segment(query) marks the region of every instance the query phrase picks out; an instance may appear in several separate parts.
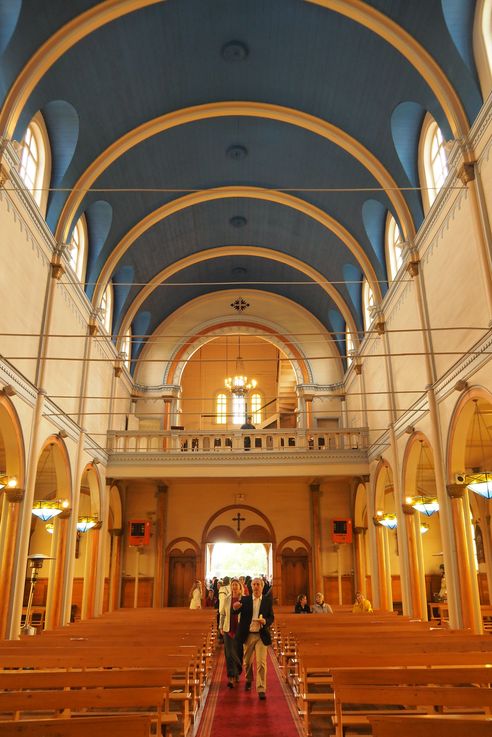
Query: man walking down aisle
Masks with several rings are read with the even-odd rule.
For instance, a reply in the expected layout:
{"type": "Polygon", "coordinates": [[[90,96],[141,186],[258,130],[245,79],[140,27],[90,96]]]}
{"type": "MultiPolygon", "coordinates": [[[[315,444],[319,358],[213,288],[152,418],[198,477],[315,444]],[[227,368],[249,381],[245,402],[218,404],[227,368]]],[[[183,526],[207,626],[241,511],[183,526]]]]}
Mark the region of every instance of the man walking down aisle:
{"type": "Polygon", "coordinates": [[[266,700],[267,647],[272,643],[270,629],[274,619],[273,605],[271,593],[265,596],[262,595],[264,583],[260,577],[255,577],[252,581],[252,596],[243,596],[240,602],[234,605],[241,613],[238,631],[236,636],[239,642],[244,644],[244,667],[246,675],[245,691],[250,691],[253,678],[253,656],[256,655],[256,689],[260,700],[266,700]]]}

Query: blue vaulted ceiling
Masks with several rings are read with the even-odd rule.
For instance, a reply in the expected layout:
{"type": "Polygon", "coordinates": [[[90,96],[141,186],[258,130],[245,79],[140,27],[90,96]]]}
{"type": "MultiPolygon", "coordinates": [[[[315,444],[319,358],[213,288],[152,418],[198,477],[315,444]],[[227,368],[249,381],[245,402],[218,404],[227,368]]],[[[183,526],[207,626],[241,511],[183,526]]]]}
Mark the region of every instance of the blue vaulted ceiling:
{"type": "MultiPolygon", "coordinates": [[[[411,228],[415,233],[423,219],[422,201],[415,188],[418,135],[426,111],[434,116],[448,140],[456,133],[430,84],[400,50],[360,23],[316,0],[134,0],[133,9],[104,24],[96,22],[91,32],[73,43],[41,74],[14,121],[13,136],[19,140],[36,111],[44,113],[52,148],[55,191],[50,194],[46,221],[55,234],[63,224],[67,236],[80,214],[85,213],[90,234],[86,291],[91,299],[103,267],[127,232],[153,211],[194,191],[241,186],[287,192],[303,203],[312,204],[346,229],[366,257],[384,295],[387,285],[383,238],[385,212],[400,215],[373,172],[342,145],[296,123],[278,119],[265,106],[280,106],[334,127],[359,142],[402,189],[411,228]],[[62,223],[71,190],[97,158],[121,138],[154,119],[189,108],[246,101],[264,110],[247,116],[234,112],[212,118],[207,111],[193,120],[154,133],[108,161],[66,223],[62,223]]],[[[303,285],[302,264],[317,271],[339,294],[358,329],[363,329],[359,295],[363,266],[338,236],[301,210],[267,199],[239,196],[196,203],[154,224],[117,258],[111,275],[115,288],[114,333],[118,331],[129,308],[144,286],[163,270],[200,251],[234,245],[240,251],[234,256],[210,258],[182,269],[143,301],[133,323],[149,335],[165,318],[193,298],[219,290],[242,268],[239,284],[283,295],[305,307],[332,333],[340,328],[339,309],[320,286],[303,285]],[[272,259],[239,253],[245,246],[270,250],[300,262],[299,269],[272,259]]],[[[372,0],[359,4],[376,10],[415,39],[443,70],[462,105],[468,125],[474,121],[482,101],[472,60],[473,3],[460,0],[372,0]]],[[[4,98],[31,57],[66,25],[90,10],[96,15],[107,4],[86,0],[31,0],[0,2],[0,96],[4,98]]]]}

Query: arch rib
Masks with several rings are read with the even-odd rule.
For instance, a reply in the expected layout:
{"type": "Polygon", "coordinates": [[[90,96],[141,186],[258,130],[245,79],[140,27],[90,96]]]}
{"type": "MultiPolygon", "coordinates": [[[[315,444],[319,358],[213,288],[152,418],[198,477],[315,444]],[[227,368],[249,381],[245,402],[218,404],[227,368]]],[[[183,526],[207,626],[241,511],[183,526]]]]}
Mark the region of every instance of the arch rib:
{"type": "Polygon", "coordinates": [[[344,226],[320,209],[315,206],[289,194],[273,190],[267,190],[254,187],[233,186],[200,191],[191,193],[164,205],[148,215],[133,227],[122,239],[113,250],[104,264],[97,280],[92,301],[94,305],[99,305],[103,293],[107,283],[122,257],[145,232],[162,220],[188,207],[224,198],[237,198],[241,197],[273,202],[292,208],[312,218],[331,231],[344,243],[357,260],[370,285],[377,302],[381,302],[381,289],[374,269],[364,250],[344,226]]]}
{"type": "Polygon", "coordinates": [[[55,238],[60,242],[65,242],[70,231],[71,223],[87,191],[111,164],[133,147],[153,136],[164,132],[178,126],[203,120],[224,117],[253,117],[269,119],[299,127],[334,143],[342,148],[355,158],[363,167],[367,169],[385,191],[393,205],[400,221],[404,239],[409,241],[415,234],[415,229],[408,206],[394,179],[376,157],[357,140],[341,129],[321,119],[298,110],[281,106],[264,103],[239,101],[213,103],[181,109],[153,119],[130,131],[114,142],[92,162],[76,183],[63,208],[55,233],[55,238]]]}

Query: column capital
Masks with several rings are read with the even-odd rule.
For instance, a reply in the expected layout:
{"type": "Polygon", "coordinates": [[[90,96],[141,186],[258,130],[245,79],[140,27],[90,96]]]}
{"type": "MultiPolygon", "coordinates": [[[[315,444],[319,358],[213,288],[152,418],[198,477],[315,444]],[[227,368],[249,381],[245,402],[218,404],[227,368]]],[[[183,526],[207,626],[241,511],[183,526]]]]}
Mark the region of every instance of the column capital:
{"type": "Polygon", "coordinates": [[[465,186],[471,181],[475,180],[475,170],[476,162],[475,161],[471,162],[466,162],[461,165],[457,170],[457,177],[465,186]]]}
{"type": "Polygon", "coordinates": [[[404,514],[411,516],[415,514],[416,512],[415,508],[410,504],[402,504],[402,510],[404,514]]]}
{"type": "Polygon", "coordinates": [[[373,523],[376,528],[381,527],[381,528],[384,527],[381,523],[379,518],[375,516],[371,519],[373,519],[373,523]]]}
{"type": "Polygon", "coordinates": [[[19,503],[23,501],[25,494],[25,490],[17,487],[11,488],[6,487],[5,492],[7,499],[8,503],[19,503]]]}
{"type": "Polygon", "coordinates": [[[362,362],[358,361],[355,361],[354,364],[354,370],[356,375],[361,375],[362,373],[362,369],[363,365],[362,362]]]}
{"type": "Polygon", "coordinates": [[[320,484],[318,483],[310,483],[309,486],[310,491],[314,493],[315,494],[320,492],[320,484]]]}
{"type": "Polygon", "coordinates": [[[165,495],[167,492],[169,487],[165,484],[159,484],[158,486],[157,484],[155,496],[165,495]]]}
{"type": "Polygon", "coordinates": [[[358,527],[354,527],[353,530],[354,535],[363,535],[367,530],[367,528],[366,527],[356,526],[358,527]]]}
{"type": "Polygon", "coordinates": [[[462,484],[448,484],[446,487],[448,496],[452,499],[458,499],[463,497],[465,492],[466,486],[462,484]]]}
{"type": "Polygon", "coordinates": [[[123,530],[120,528],[115,528],[109,531],[112,536],[117,537],[122,537],[123,535],[123,530]]]}

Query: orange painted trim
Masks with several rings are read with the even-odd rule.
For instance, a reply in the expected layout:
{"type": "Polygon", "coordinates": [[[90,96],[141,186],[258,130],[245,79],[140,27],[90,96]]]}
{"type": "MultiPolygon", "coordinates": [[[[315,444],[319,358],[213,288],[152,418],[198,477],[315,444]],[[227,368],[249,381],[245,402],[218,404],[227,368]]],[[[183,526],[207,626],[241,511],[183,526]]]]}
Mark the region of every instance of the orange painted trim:
{"type": "Polygon", "coordinates": [[[72,19],[55,33],[34,53],[15,80],[6,97],[0,116],[0,130],[3,136],[10,139],[13,135],[23,109],[33,91],[42,78],[61,56],[68,51],[80,41],[103,26],[120,17],[146,7],[166,0],[106,0],[72,19]]]}
{"type": "Polygon", "coordinates": [[[236,504],[223,507],[210,516],[204,526],[202,537],[202,547],[208,543],[207,537],[213,523],[220,515],[231,510],[236,511],[246,510],[252,512],[262,518],[266,525],[270,533],[271,538],[268,543],[272,544],[272,555],[274,546],[276,546],[276,535],[272,524],[267,516],[257,508],[244,504],[236,504]]]}
{"type": "MultiPolygon", "coordinates": [[[[308,383],[310,379],[306,367],[306,362],[295,346],[286,338],[274,330],[265,326],[261,326],[262,331],[276,336],[282,341],[295,356],[295,360],[297,360],[301,369],[304,382],[308,383]]],[[[255,329],[259,328],[258,324],[248,321],[227,321],[204,329],[188,339],[188,344],[193,342],[203,336],[213,333],[225,327],[229,328],[237,326],[244,327],[251,327],[255,329]]],[[[173,384],[175,372],[188,346],[183,344],[170,365],[168,373],[167,383],[173,384]]]]}

